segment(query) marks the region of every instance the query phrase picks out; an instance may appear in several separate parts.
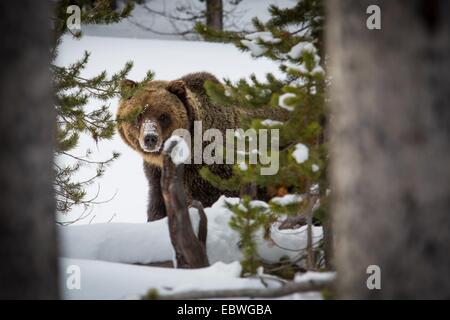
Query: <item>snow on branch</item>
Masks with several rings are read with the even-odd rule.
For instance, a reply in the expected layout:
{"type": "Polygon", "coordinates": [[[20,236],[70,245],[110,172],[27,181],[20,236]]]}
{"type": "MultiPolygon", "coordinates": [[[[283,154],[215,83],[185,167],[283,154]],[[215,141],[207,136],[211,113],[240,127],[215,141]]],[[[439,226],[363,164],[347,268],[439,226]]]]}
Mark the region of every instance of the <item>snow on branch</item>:
{"type": "Polygon", "coordinates": [[[168,154],[170,154],[172,160],[175,165],[179,165],[183,163],[188,159],[190,155],[190,151],[189,147],[186,142],[181,136],[173,135],[164,143],[164,152],[168,154]]]}

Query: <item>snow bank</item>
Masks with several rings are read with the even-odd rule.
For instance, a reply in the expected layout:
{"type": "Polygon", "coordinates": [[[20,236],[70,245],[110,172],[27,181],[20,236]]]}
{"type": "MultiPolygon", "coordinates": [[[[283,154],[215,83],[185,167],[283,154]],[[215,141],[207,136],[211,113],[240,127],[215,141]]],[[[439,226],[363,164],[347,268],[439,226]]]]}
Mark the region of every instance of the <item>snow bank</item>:
{"type": "Polygon", "coordinates": [[[61,290],[65,299],[138,299],[151,289],[157,289],[159,294],[165,294],[193,290],[235,289],[246,288],[262,288],[263,286],[259,279],[240,278],[241,267],[237,262],[229,264],[219,263],[214,264],[209,267],[200,269],[173,269],[122,264],[101,261],[61,258],[60,263],[60,271],[68,270],[68,266],[78,266],[80,271],[80,289],[68,289],[66,283],[68,278],[66,272],[61,272],[60,276],[61,290]]]}
{"type": "MultiPolygon", "coordinates": [[[[241,267],[239,263],[224,264],[219,262],[206,268],[196,269],[174,269],[140,266],[100,261],[76,259],[60,258],[60,279],[61,291],[63,298],[72,300],[79,299],[139,299],[151,289],[156,289],[159,294],[169,294],[195,290],[218,290],[252,288],[261,289],[266,287],[258,277],[250,278],[240,278],[241,267]],[[80,271],[80,289],[68,289],[66,283],[69,278],[65,270],[69,270],[69,266],[77,266],[80,271]]],[[[322,299],[321,294],[317,291],[307,293],[297,293],[279,299],[322,299]]],[[[311,279],[322,279],[333,275],[307,272],[304,277],[296,277],[296,281],[307,281],[311,279]]],[[[271,288],[281,285],[276,281],[266,278],[263,282],[271,288]]]]}
{"type": "MultiPolygon", "coordinates": [[[[207,252],[211,267],[199,269],[175,269],[132,265],[173,260],[173,250],[169,238],[167,218],[149,223],[107,223],[73,226],[60,226],[58,230],[61,238],[61,290],[65,299],[138,299],[150,289],[157,289],[160,294],[166,294],[194,290],[235,289],[248,288],[264,288],[263,283],[257,278],[240,278],[241,267],[238,261],[243,257],[238,245],[239,235],[227,225],[233,213],[225,207],[225,202],[238,203],[239,199],[221,197],[212,207],[204,209],[208,219],[207,252]],[[66,284],[70,275],[69,266],[77,266],[80,271],[80,289],[70,289],[66,284]]],[[[306,226],[298,229],[278,230],[279,222],[271,227],[271,241],[265,240],[261,229],[255,237],[260,257],[269,262],[277,262],[282,257],[288,257],[293,260],[298,259],[306,245],[306,226]]],[[[282,298],[287,299],[321,299],[320,293],[313,292],[304,294],[295,294],[282,298]]],[[[196,209],[190,209],[189,212],[195,233],[198,229],[199,217],[196,209]]],[[[322,227],[313,227],[313,242],[315,246],[322,237],[322,227]]],[[[267,203],[260,201],[252,201],[252,206],[268,207],[267,203]]],[[[277,281],[265,279],[271,288],[280,284],[277,281]]],[[[299,277],[298,281],[306,280],[299,277]]]]}
{"type": "MultiPolygon", "coordinates": [[[[173,251],[170,241],[167,222],[167,218],[149,223],[108,223],[74,226],[62,226],[58,228],[61,239],[61,255],[68,258],[98,260],[123,263],[138,263],[145,264],[154,262],[169,261],[173,259],[173,251]]],[[[241,260],[242,254],[238,246],[239,240],[239,234],[228,226],[233,213],[226,208],[225,201],[231,203],[237,203],[239,198],[227,198],[223,196],[212,207],[204,209],[208,219],[207,252],[210,263],[221,262],[228,263],[241,260]]],[[[271,229],[271,240],[265,240],[263,230],[259,231],[255,238],[258,248],[259,255],[268,262],[278,262],[281,257],[288,257],[294,260],[298,258],[306,247],[307,239],[306,226],[291,230],[278,230],[278,224],[274,224],[271,229]]],[[[189,211],[195,234],[198,230],[199,218],[196,209],[191,208],[189,211]]],[[[314,244],[322,238],[322,227],[313,227],[314,244]]],[[[268,206],[263,201],[258,201],[253,205],[268,206]]]]}

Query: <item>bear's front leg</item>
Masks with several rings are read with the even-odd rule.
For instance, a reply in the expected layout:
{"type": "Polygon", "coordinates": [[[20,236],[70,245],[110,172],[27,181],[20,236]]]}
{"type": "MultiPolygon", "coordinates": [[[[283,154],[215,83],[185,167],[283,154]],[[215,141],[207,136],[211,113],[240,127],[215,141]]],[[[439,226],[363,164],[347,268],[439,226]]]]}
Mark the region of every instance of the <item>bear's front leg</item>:
{"type": "Polygon", "coordinates": [[[164,200],[162,194],[160,182],[161,176],[161,169],[157,167],[144,162],[144,169],[149,185],[149,193],[147,213],[147,221],[149,222],[161,219],[166,217],[166,210],[164,200]]]}

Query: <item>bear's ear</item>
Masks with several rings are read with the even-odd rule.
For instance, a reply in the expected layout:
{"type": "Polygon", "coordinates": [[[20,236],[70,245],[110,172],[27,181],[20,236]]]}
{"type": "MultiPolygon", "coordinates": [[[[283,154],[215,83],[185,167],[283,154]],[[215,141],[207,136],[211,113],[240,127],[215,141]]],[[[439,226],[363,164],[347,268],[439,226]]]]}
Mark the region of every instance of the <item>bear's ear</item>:
{"type": "Polygon", "coordinates": [[[181,80],[173,80],[175,81],[171,81],[167,86],[167,90],[172,93],[176,95],[180,100],[184,102],[186,99],[187,101],[187,91],[184,82],[181,80]]]}
{"type": "Polygon", "coordinates": [[[125,99],[130,98],[133,94],[133,92],[137,85],[137,83],[131,80],[127,79],[123,79],[120,83],[120,94],[123,99],[125,99]]]}
{"type": "MultiPolygon", "coordinates": [[[[185,107],[189,122],[191,123],[191,126],[193,126],[195,118],[195,114],[193,108],[190,103],[188,97],[187,89],[184,82],[181,80],[174,80],[169,83],[166,88],[167,90],[178,97],[182,102],[185,107]]],[[[191,127],[191,131],[192,133],[192,129],[191,127]]]]}

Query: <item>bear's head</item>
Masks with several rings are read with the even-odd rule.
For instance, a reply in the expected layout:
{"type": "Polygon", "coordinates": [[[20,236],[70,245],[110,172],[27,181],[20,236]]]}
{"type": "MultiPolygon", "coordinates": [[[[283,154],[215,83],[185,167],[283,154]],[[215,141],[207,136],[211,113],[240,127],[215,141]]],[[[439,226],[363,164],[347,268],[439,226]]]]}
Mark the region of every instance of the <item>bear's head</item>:
{"type": "Polygon", "coordinates": [[[137,84],[130,80],[123,80],[121,87],[122,97],[117,115],[118,131],[123,140],[131,147],[142,155],[145,161],[154,165],[162,166],[162,150],[164,143],[172,134],[175,129],[182,129],[191,130],[191,126],[194,120],[194,112],[189,91],[181,80],[176,80],[171,82],[161,81],[151,81],[139,88],[135,90],[137,84]]]}

